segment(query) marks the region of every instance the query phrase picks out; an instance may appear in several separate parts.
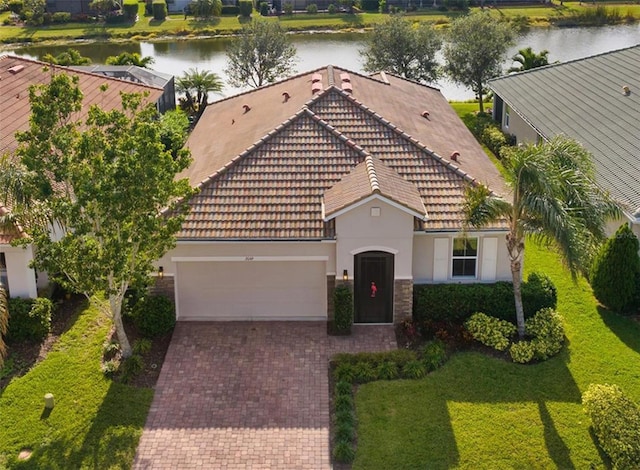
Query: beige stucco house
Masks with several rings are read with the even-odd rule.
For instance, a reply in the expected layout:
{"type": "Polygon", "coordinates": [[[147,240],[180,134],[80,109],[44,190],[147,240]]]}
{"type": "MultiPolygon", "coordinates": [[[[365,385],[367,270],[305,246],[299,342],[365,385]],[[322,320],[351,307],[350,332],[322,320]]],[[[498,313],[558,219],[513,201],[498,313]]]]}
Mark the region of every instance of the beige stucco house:
{"type": "Polygon", "coordinates": [[[539,142],[563,134],[581,143],[593,156],[598,184],[624,205],[625,220],[611,221],[607,232],[612,235],[623,222],[629,222],[636,235],[640,236],[640,65],[640,44],[632,47],[562,63],[555,64],[498,78],[489,82],[489,87],[494,93],[494,118],[500,123],[504,131],[515,136],[518,143],[539,142]]]}
{"type": "Polygon", "coordinates": [[[463,234],[461,206],[466,186],[484,183],[498,193],[504,193],[503,181],[493,164],[438,90],[384,73],[367,76],[330,66],[210,104],[186,143],[193,156],[193,165],[183,174],[200,192],[189,200],[190,211],[175,248],[158,261],[159,278],[156,285],[175,298],[178,320],[324,320],[332,316],[332,295],[337,284],[348,283],[354,290],[356,323],[386,323],[400,320],[411,313],[413,283],[486,282],[511,279],[504,239],[505,229],[501,224],[463,234]]]}

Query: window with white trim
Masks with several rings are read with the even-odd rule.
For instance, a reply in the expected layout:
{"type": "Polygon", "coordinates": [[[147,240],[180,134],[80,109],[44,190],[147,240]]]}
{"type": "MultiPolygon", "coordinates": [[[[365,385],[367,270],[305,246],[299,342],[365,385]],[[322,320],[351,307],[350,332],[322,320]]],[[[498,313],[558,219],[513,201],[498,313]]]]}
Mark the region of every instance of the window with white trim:
{"type": "Polygon", "coordinates": [[[504,128],[509,128],[510,118],[510,107],[507,105],[505,105],[504,124],[504,128]]]}
{"type": "Polygon", "coordinates": [[[476,277],[477,273],[478,243],[478,238],[454,238],[453,241],[452,264],[452,277],[476,277]]]}

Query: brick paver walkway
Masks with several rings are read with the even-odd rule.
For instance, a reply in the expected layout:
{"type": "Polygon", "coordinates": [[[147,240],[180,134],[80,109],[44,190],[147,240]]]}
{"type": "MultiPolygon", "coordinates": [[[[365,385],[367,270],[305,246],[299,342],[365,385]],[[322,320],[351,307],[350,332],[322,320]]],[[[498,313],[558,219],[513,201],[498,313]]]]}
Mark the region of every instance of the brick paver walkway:
{"type": "Polygon", "coordinates": [[[336,352],[348,352],[388,350],[396,347],[393,326],[355,326],[353,335],[346,337],[328,337],[325,323],[320,322],[178,322],[156,388],[155,395],[134,463],[134,469],[330,469],[328,363],[329,357],[336,352]]]}

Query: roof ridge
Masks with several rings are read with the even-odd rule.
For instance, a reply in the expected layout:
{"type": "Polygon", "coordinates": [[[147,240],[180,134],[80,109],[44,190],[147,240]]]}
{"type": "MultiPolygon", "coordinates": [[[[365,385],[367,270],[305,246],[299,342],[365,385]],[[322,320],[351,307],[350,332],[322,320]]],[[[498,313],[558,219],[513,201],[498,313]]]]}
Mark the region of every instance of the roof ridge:
{"type": "Polygon", "coordinates": [[[371,188],[372,192],[377,193],[381,193],[381,191],[373,159],[372,155],[368,155],[365,159],[366,170],[371,188]]]}
{"type": "Polygon", "coordinates": [[[516,73],[508,74],[488,80],[488,83],[495,82],[511,77],[518,76],[551,68],[554,68],[579,62],[616,53],[640,47],[640,44],[634,45],[614,50],[607,51],[597,54],[582,57],[569,60],[562,62],[559,61],[542,66],[522,71],[516,73]]]}
{"type": "Polygon", "coordinates": [[[475,185],[479,184],[478,180],[473,177],[459,167],[427,147],[419,141],[359,101],[353,96],[334,86],[327,89],[327,93],[334,91],[352,103],[390,129],[402,138],[407,140],[423,152],[460,176],[475,185]]]}
{"type": "MultiPolygon", "coordinates": [[[[371,75],[383,73],[386,75],[389,75],[395,78],[414,84],[440,92],[440,88],[411,79],[398,75],[392,72],[380,70],[380,71],[372,73],[371,75]]],[[[369,78],[376,80],[370,76],[369,78]]],[[[384,83],[386,82],[381,82],[384,83]]]]}
{"type": "MultiPolygon", "coordinates": [[[[75,69],[70,66],[60,66],[37,60],[9,54],[0,55],[0,62],[6,58],[15,59],[35,64],[39,64],[45,67],[49,67],[62,73],[79,74],[87,75],[102,78],[113,82],[114,81],[120,83],[124,81],[121,79],[87,71],[75,69]]],[[[163,88],[140,83],[134,83],[135,85],[148,88],[156,91],[158,90],[162,90],[163,88]]]]}

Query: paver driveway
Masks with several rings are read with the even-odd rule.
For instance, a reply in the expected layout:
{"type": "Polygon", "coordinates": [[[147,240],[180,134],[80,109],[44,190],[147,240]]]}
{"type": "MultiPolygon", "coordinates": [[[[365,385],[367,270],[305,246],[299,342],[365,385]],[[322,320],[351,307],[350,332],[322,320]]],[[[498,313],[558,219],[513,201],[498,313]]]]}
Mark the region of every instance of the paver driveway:
{"type": "Polygon", "coordinates": [[[330,469],[328,359],[334,352],[386,350],[396,347],[392,326],[358,326],[351,337],[328,337],[325,322],[183,322],[177,324],[157,385],[155,395],[134,463],[136,469],[330,469]]]}

